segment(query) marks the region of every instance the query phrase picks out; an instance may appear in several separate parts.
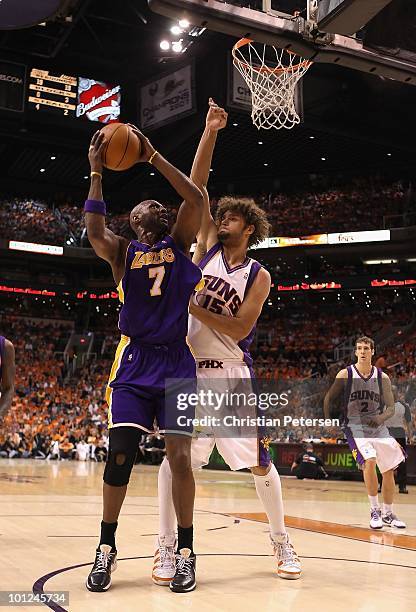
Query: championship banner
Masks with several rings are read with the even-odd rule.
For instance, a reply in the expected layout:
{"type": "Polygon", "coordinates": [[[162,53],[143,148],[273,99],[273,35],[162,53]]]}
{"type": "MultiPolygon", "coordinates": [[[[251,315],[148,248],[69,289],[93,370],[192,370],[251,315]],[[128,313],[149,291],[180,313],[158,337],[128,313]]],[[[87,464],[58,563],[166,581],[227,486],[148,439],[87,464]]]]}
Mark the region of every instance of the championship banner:
{"type": "Polygon", "coordinates": [[[144,130],[154,129],[188,115],[193,113],[196,109],[194,88],[193,65],[190,64],[156,80],[154,80],[141,87],[140,92],[140,127],[144,130]]]}
{"type": "Polygon", "coordinates": [[[24,101],[26,74],[26,67],[25,65],[2,61],[0,61],[0,109],[18,112],[23,112],[24,108],[24,101]]]}

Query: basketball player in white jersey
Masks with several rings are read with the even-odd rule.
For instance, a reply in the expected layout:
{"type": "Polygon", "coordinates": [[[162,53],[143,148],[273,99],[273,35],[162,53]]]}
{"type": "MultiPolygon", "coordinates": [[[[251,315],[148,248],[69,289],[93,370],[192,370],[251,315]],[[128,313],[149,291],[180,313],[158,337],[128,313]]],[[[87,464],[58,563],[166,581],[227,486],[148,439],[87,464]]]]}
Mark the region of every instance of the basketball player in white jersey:
{"type": "MultiPolygon", "coordinates": [[[[254,335],[255,326],[270,289],[270,274],[256,261],[247,256],[247,249],[263,240],[268,236],[269,226],[265,213],[252,200],[226,197],[219,202],[216,224],[211,216],[209,199],[206,189],[217,132],[226,125],[227,114],[211,100],[206,125],[195,158],[191,174],[192,181],[203,191],[205,202],[201,228],[197,238],[197,247],[193,261],[202,268],[206,286],[191,299],[188,339],[197,361],[197,375],[200,388],[217,378],[227,382],[226,387],[236,386],[236,381],[252,378],[252,360],[248,349],[254,335]]],[[[232,470],[250,468],[254,477],[256,489],[269,520],[271,541],[277,560],[277,573],[281,578],[296,579],[301,576],[301,566],[285,529],[280,477],[269,456],[267,444],[259,433],[256,437],[218,437],[213,429],[206,435],[193,438],[191,454],[193,470],[206,465],[215,443],[219,452],[232,470]]],[[[152,578],[156,584],[167,585],[174,574],[175,516],[171,493],[171,475],[168,461],[164,459],[159,472],[159,498],[160,526],[158,547],[155,556],[152,578]]]]}
{"type": "Polygon", "coordinates": [[[381,529],[383,524],[398,528],[407,527],[393,512],[392,507],[395,488],[394,471],[405,458],[403,450],[396,440],[390,435],[385,423],[394,413],[394,399],[389,377],[378,368],[372,367],[372,358],[374,354],[374,342],[371,338],[364,336],[357,339],[355,354],[358,362],[340,371],[324,400],[324,412],[326,418],[330,418],[331,404],[337,396],[344,392],[344,431],[353,456],[363,473],[364,480],[371,507],[370,516],[370,528],[381,529]],[[383,509],[380,508],[378,497],[377,465],[383,476],[382,492],[383,500],[383,509]]]}

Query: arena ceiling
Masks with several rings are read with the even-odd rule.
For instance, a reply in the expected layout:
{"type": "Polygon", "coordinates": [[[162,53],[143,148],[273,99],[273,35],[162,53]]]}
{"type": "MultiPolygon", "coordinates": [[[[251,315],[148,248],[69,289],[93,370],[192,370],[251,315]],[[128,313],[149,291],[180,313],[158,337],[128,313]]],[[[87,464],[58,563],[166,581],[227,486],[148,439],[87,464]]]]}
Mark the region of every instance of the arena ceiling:
{"type": "MultiPolygon", "coordinates": [[[[289,178],[312,174],[343,173],[350,174],[375,173],[396,176],[413,173],[416,89],[330,66],[313,66],[305,80],[304,93],[305,123],[292,131],[257,131],[246,114],[231,111],[228,131],[221,135],[215,156],[211,181],[213,189],[243,191],[275,188],[289,178]]],[[[124,0],[115,6],[113,0],[84,0],[74,3],[73,19],[13,32],[0,32],[0,58],[12,61],[23,61],[28,65],[61,70],[69,74],[91,74],[98,79],[122,83],[127,93],[124,119],[137,121],[135,98],[137,84],[178,64],[178,57],[165,57],[159,47],[160,40],[168,34],[171,22],[149,11],[146,0],[124,0]]],[[[79,131],[61,122],[58,126],[48,121],[38,122],[27,116],[7,116],[0,112],[0,176],[3,192],[22,192],[51,195],[57,192],[84,193],[88,166],[85,155],[89,138],[96,126],[91,124],[79,131]],[[48,170],[40,174],[40,167],[48,170]]],[[[235,41],[223,35],[205,31],[187,50],[185,58],[192,57],[196,65],[198,114],[150,134],[153,141],[182,170],[189,171],[203,123],[207,98],[213,91],[220,104],[226,104],[226,53],[235,41]],[[223,69],[209,79],[209,74],[217,62],[223,69]]],[[[145,192],[162,189],[163,181],[157,176],[151,176],[148,166],[139,166],[126,173],[107,173],[106,186],[114,201],[125,202],[145,192]]],[[[286,10],[302,8],[303,1],[282,0],[282,8],[286,10]]]]}

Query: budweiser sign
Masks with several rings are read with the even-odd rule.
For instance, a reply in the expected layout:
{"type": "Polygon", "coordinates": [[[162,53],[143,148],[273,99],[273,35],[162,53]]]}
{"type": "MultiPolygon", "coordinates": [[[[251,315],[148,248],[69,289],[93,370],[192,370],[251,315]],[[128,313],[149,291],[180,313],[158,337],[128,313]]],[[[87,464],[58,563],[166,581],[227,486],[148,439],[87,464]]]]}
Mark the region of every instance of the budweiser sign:
{"type": "Polygon", "coordinates": [[[90,79],[80,78],[78,89],[78,102],[76,112],[77,117],[81,117],[85,116],[92,121],[99,121],[103,123],[109,123],[119,120],[121,99],[121,87],[107,84],[90,79]]]}

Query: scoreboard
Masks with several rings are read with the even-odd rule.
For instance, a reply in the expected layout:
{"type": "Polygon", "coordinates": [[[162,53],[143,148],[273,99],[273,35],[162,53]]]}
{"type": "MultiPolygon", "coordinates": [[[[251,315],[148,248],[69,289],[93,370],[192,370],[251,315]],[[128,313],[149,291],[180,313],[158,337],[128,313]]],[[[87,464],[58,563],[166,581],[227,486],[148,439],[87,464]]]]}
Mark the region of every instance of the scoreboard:
{"type": "Polygon", "coordinates": [[[33,68],[30,73],[28,100],[29,107],[38,111],[45,109],[66,116],[75,117],[78,91],[78,78],[62,74],[55,74],[45,70],[33,68]]]}
{"type": "Polygon", "coordinates": [[[121,85],[112,84],[85,77],[68,75],[34,67],[30,70],[28,79],[25,65],[4,61],[0,59],[0,108],[7,111],[24,112],[26,106],[30,111],[43,114],[50,113],[75,119],[97,121],[105,124],[119,120],[121,109],[121,85]]]}
{"type": "Polygon", "coordinates": [[[82,118],[107,123],[119,120],[121,105],[121,87],[87,78],[53,73],[46,70],[33,68],[30,73],[29,83],[28,104],[30,109],[37,111],[44,111],[76,118],[82,118]]]}
{"type": "Polygon", "coordinates": [[[39,112],[53,113],[78,119],[97,121],[104,123],[108,123],[119,120],[121,105],[121,87],[92,79],[72,76],[51,72],[47,70],[34,68],[30,71],[27,101],[29,109],[39,112]]]}

